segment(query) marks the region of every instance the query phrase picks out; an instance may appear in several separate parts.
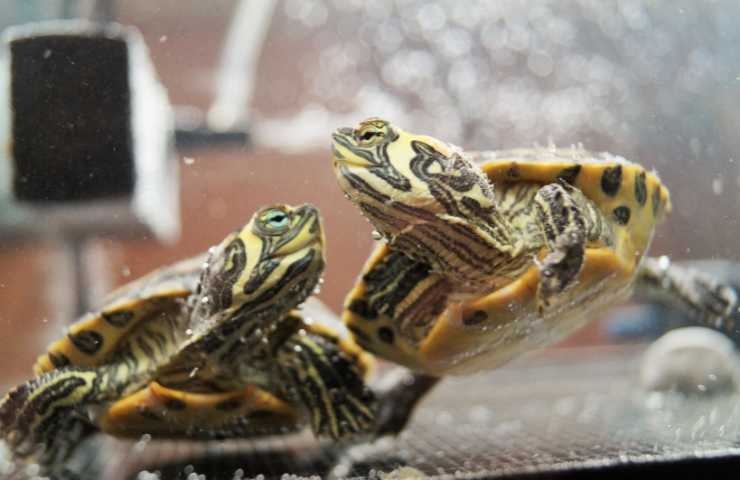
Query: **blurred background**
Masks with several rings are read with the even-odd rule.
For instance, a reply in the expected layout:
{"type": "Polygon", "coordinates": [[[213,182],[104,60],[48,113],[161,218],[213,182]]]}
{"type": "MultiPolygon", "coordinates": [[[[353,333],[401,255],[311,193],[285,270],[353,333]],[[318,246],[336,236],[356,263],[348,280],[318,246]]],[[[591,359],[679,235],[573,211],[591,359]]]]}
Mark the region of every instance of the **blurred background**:
{"type": "MultiPolygon", "coordinates": [[[[28,376],[34,359],[51,340],[59,337],[78,311],[96,305],[106,292],[159,266],[203,251],[247,220],[257,207],[271,202],[314,203],[323,211],[328,237],[328,265],[320,298],[336,313],[372,247],[371,227],[341,194],[330,169],[329,133],[338,126],[349,126],[368,116],[383,116],[411,131],[431,134],[470,149],[492,149],[551,144],[609,151],[656,169],[672,191],[674,212],[656,234],[652,252],[679,258],[739,258],[737,208],[740,203],[740,4],[731,0],[525,1],[309,0],[168,0],[84,1],[0,0],[0,24],[4,27],[57,18],[84,18],[134,27],[141,35],[153,70],[166,91],[174,116],[174,148],[169,153],[167,174],[178,179],[174,200],[147,204],[144,209],[161,211],[147,218],[145,228],[108,232],[90,225],[71,234],[62,228],[51,231],[31,225],[6,222],[0,244],[0,384],[10,384],[28,376]],[[157,229],[157,222],[166,216],[171,226],[157,229]]],[[[571,346],[611,342],[604,323],[596,322],[566,343],[571,346]]],[[[65,222],[76,215],[76,202],[65,203],[65,222]]],[[[15,207],[12,197],[0,205],[8,213],[15,207]]]]}

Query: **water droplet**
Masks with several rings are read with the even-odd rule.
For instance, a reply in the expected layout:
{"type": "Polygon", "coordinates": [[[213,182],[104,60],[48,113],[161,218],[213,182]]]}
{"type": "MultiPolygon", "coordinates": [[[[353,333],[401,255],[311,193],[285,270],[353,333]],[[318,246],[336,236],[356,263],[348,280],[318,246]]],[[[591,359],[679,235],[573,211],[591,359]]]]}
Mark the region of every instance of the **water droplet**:
{"type": "Polygon", "coordinates": [[[208,254],[210,255],[214,255],[216,252],[216,248],[215,246],[211,246],[208,250],[208,254]]]}
{"type": "Polygon", "coordinates": [[[294,352],[299,353],[303,352],[302,351],[302,347],[299,345],[295,345],[294,348],[294,352]]]}
{"type": "Polygon", "coordinates": [[[161,43],[165,43],[168,39],[169,38],[165,35],[163,35],[159,38],[159,42],[161,43]]]}
{"type": "Polygon", "coordinates": [[[204,304],[209,303],[210,300],[209,296],[203,296],[200,301],[204,304]]]}
{"type": "Polygon", "coordinates": [[[377,230],[373,230],[371,235],[372,235],[373,240],[378,241],[382,240],[383,239],[383,235],[379,232],[377,230]]]}
{"type": "Polygon", "coordinates": [[[719,177],[712,179],[712,189],[715,195],[720,195],[723,193],[724,187],[724,182],[723,178],[719,177]]]}
{"type": "Polygon", "coordinates": [[[190,371],[189,376],[189,378],[194,378],[197,374],[199,370],[199,367],[195,367],[190,371]]]}
{"type": "Polygon", "coordinates": [[[193,334],[193,330],[189,328],[185,331],[185,333],[187,336],[191,336],[193,334]]]}
{"type": "Polygon", "coordinates": [[[186,165],[192,165],[195,163],[195,159],[191,157],[183,157],[183,163],[186,165]]]}
{"type": "Polygon", "coordinates": [[[52,54],[52,51],[49,49],[45,49],[43,53],[43,58],[46,59],[50,58],[52,54]]]}
{"type": "Polygon", "coordinates": [[[707,391],[707,387],[703,384],[698,384],[697,387],[698,390],[702,392],[706,392],[707,391]]]}
{"type": "Polygon", "coordinates": [[[658,262],[659,268],[662,270],[667,270],[670,266],[670,259],[667,255],[663,255],[659,257],[658,262]]]}

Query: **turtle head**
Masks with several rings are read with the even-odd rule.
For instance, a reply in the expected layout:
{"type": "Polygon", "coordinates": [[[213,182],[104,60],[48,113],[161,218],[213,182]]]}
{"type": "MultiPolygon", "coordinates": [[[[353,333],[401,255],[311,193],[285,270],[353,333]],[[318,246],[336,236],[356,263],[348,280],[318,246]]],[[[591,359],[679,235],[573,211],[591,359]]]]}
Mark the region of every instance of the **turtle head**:
{"type": "Polygon", "coordinates": [[[324,267],[324,234],[318,210],[310,205],[296,206],[274,205],[260,209],[243,228],[231,234],[217,246],[210,249],[208,259],[202,273],[193,319],[225,319],[238,315],[282,315],[302,303],[315,289],[324,267]]]}
{"type": "Polygon", "coordinates": [[[453,155],[453,149],[445,143],[431,137],[408,133],[387,121],[374,116],[363,121],[353,128],[338,128],[333,135],[333,166],[341,187],[353,200],[360,201],[369,196],[376,199],[413,199],[417,203],[423,203],[422,197],[430,196],[427,181],[418,169],[420,157],[432,155],[445,166],[453,155]]]}
{"type": "MultiPolygon", "coordinates": [[[[338,128],[333,135],[333,167],[340,187],[348,198],[359,207],[382,236],[409,255],[430,264],[434,270],[449,271],[449,244],[479,246],[483,249],[500,245],[495,206],[492,187],[487,177],[478,166],[466,159],[460,149],[428,136],[409,133],[380,118],[369,118],[353,128],[338,128]]],[[[468,270],[480,269],[479,266],[470,265],[468,270]]]]}

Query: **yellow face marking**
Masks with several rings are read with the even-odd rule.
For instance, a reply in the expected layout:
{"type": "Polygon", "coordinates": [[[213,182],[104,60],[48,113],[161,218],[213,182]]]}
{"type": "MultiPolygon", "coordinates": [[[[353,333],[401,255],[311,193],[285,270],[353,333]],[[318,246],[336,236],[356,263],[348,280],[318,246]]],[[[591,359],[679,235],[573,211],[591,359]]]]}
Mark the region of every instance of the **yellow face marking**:
{"type": "Polygon", "coordinates": [[[236,309],[249,299],[257,296],[282,276],[291,264],[303,257],[311,250],[315,251],[314,264],[323,265],[325,254],[324,247],[325,241],[321,221],[315,208],[305,205],[297,208],[281,205],[263,209],[256,213],[248,224],[238,232],[237,236],[244,245],[247,261],[242,273],[232,287],[232,309],[236,309]],[[254,280],[255,275],[260,275],[270,262],[279,262],[278,266],[262,279],[262,283],[252,294],[245,294],[246,283],[254,280]]]}

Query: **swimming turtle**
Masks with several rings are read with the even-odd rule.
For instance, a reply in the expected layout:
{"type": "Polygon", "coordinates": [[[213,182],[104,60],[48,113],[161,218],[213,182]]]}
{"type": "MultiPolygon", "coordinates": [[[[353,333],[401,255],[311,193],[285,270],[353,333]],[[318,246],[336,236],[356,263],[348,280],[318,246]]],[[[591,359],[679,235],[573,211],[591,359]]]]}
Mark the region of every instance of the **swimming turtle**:
{"type": "Polygon", "coordinates": [[[629,297],[633,290],[663,298],[695,314],[704,323],[730,331],[735,328],[726,316],[737,308],[736,292],[707,275],[670,263],[667,258],[645,258],[655,227],[671,209],[670,193],[656,174],[635,163],[608,153],[594,153],[581,148],[527,148],[504,151],[468,152],[432,137],[409,133],[381,118],[369,118],[354,128],[340,128],[333,133],[333,166],[340,188],[371,222],[382,242],[368,259],[357,282],[346,298],[343,319],[361,347],[416,372],[415,382],[388,396],[388,412],[379,412],[379,430],[392,433],[403,427],[416,401],[444,375],[463,374],[497,366],[525,352],[555,342],[597,316],[604,307],[629,297]]]}
{"type": "Polygon", "coordinates": [[[350,341],[343,341],[326,327],[304,322],[296,308],[314,291],[324,267],[324,235],[318,211],[310,205],[295,207],[278,205],[261,208],[244,227],[232,233],[207,253],[156,271],[112,293],[100,309],[79,319],[62,339],[52,344],[35,365],[36,378],[13,389],[0,403],[0,433],[17,457],[30,457],[50,470],[61,465],[84,435],[98,430],[126,438],[149,434],[155,437],[219,438],[244,437],[293,431],[309,422],[315,435],[338,439],[367,431],[373,424],[373,395],[363,382],[371,358],[350,341]]]}

